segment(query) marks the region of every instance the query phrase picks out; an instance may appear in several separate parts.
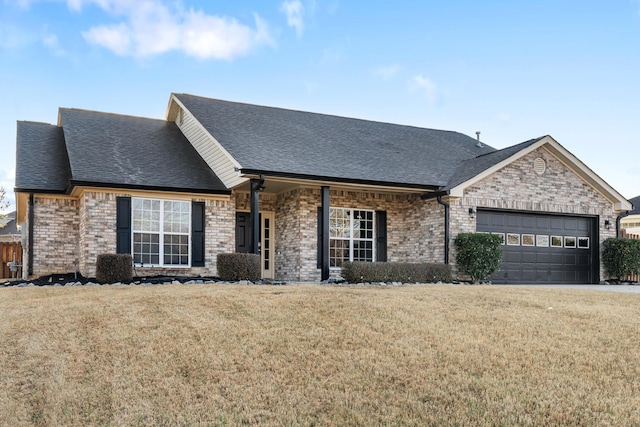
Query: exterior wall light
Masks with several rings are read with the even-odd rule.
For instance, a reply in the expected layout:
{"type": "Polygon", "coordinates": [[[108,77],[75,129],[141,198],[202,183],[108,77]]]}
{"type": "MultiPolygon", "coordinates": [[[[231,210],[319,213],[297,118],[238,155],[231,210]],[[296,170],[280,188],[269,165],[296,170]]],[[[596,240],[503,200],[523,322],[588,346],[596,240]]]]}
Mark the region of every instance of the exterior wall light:
{"type": "Polygon", "coordinates": [[[609,230],[611,228],[611,224],[610,219],[609,221],[608,219],[604,221],[604,225],[607,230],[609,230]]]}
{"type": "Polygon", "coordinates": [[[470,209],[469,207],[468,213],[469,211],[469,215],[471,219],[474,219],[476,215],[476,211],[472,206],[470,209]]]}

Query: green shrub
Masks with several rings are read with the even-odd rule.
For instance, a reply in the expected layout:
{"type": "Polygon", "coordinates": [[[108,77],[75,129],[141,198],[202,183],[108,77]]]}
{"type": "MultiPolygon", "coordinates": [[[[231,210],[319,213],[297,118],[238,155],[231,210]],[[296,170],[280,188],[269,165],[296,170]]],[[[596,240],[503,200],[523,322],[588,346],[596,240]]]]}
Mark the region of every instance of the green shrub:
{"type": "Polygon", "coordinates": [[[102,254],[97,256],[96,267],[96,280],[101,283],[132,282],[132,257],[128,254],[102,254]]]}
{"type": "Polygon", "coordinates": [[[603,241],[602,256],[602,260],[605,270],[609,277],[614,278],[622,281],[626,276],[634,274],[640,274],[640,240],[623,238],[610,238],[603,241]]]}
{"type": "Polygon", "coordinates": [[[491,275],[499,271],[502,255],[501,247],[502,241],[501,236],[484,233],[459,233],[454,240],[454,244],[457,250],[456,265],[460,271],[471,276],[471,281],[485,280],[491,275]]]}
{"type": "Polygon", "coordinates": [[[355,262],[344,262],[342,270],[342,277],[347,281],[351,283],[366,282],[391,282],[414,283],[422,283],[451,282],[451,271],[450,266],[443,264],[415,263],[383,262],[367,262],[357,261],[355,262]]]}
{"type": "Polygon", "coordinates": [[[261,274],[260,255],[247,253],[224,253],[217,256],[217,265],[218,275],[221,280],[230,281],[248,280],[254,282],[260,280],[261,274]]]}

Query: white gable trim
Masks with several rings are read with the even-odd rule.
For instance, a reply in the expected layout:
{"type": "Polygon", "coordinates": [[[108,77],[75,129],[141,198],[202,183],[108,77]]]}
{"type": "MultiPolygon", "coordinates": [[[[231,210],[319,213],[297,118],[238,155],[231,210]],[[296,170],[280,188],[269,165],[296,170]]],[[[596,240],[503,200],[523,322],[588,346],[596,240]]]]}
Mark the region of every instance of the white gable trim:
{"type": "Polygon", "coordinates": [[[169,104],[167,108],[166,117],[167,121],[175,122],[182,132],[199,154],[227,188],[231,189],[246,182],[247,178],[241,176],[239,172],[242,167],[238,161],[234,158],[179,100],[174,94],[171,94],[169,104]],[[181,110],[182,114],[181,120],[177,120],[181,110]]]}
{"type": "Polygon", "coordinates": [[[470,179],[452,188],[449,193],[451,197],[463,197],[465,189],[488,177],[517,160],[542,147],[554,156],[577,175],[612,202],[614,210],[619,211],[625,211],[633,209],[631,203],[620,194],[576,157],[567,150],[550,136],[545,136],[533,144],[519,151],[508,158],[489,168],[470,179]]]}

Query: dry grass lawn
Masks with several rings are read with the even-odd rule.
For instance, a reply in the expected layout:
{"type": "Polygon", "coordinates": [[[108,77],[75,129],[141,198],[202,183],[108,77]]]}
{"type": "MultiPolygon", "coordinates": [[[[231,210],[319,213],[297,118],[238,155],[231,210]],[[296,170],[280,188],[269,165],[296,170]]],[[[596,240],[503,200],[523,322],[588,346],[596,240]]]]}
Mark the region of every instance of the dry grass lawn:
{"type": "Polygon", "coordinates": [[[380,287],[179,285],[146,287],[46,288],[0,289],[0,425],[112,425],[116,426],[281,425],[591,425],[609,426],[640,425],[640,295],[586,291],[493,286],[438,286],[380,287]]]}

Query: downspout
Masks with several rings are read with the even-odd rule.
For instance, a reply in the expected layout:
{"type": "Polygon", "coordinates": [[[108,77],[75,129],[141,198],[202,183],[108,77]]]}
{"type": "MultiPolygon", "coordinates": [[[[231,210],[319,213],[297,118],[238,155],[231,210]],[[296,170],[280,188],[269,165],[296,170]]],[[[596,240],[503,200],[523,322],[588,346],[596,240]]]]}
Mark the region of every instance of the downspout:
{"type": "Polygon", "coordinates": [[[449,265],[449,249],[450,227],[450,204],[442,200],[442,196],[438,195],[436,199],[439,204],[443,206],[445,211],[444,222],[445,229],[444,232],[444,263],[449,265]]]}
{"type": "Polygon", "coordinates": [[[29,277],[33,275],[33,261],[34,257],[33,252],[33,241],[34,219],[34,194],[30,192],[29,199],[29,210],[28,219],[29,223],[28,228],[28,275],[29,277]]]}

